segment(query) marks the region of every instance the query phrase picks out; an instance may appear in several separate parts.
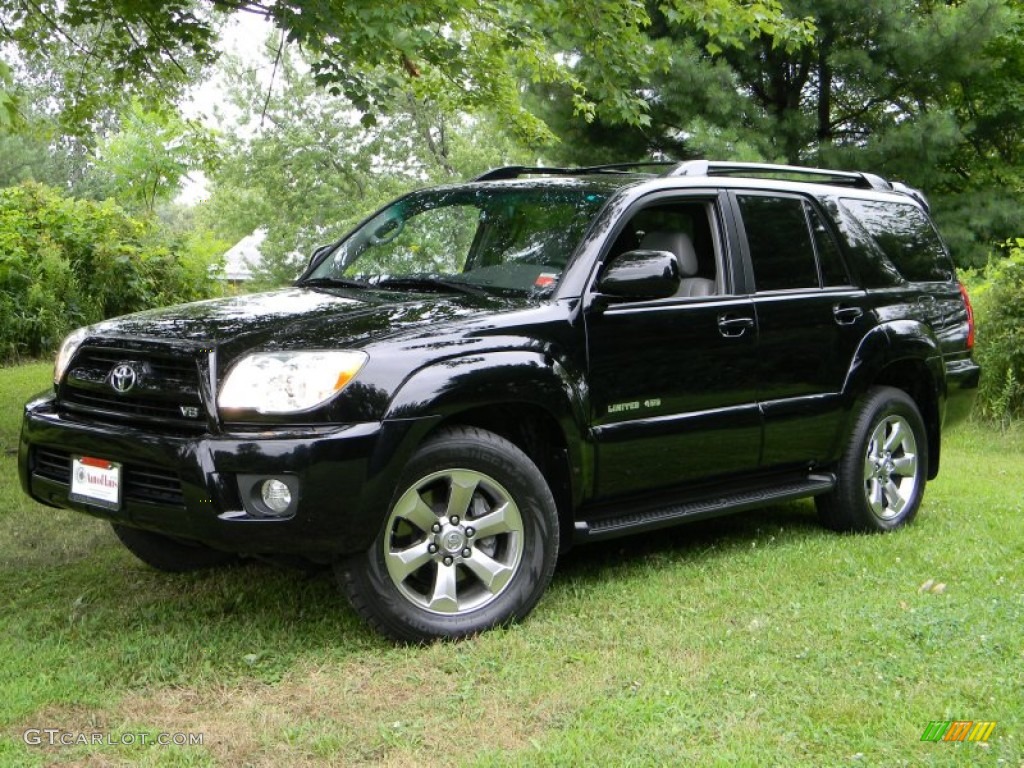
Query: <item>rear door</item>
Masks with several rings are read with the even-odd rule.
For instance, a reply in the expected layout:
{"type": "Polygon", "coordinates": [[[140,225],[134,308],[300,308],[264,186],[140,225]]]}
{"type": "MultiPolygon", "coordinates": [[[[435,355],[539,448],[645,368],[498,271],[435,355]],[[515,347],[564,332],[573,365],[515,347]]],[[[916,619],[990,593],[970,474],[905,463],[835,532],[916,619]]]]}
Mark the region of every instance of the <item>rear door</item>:
{"type": "Polygon", "coordinates": [[[759,332],[757,355],[758,397],[764,418],[764,442],[761,465],[767,468],[800,467],[829,460],[836,448],[842,417],[841,391],[855,351],[871,323],[865,292],[852,285],[832,230],[812,199],[794,194],[742,190],[731,195],[742,236],[743,251],[753,277],[755,292],[753,298],[759,332]]]}

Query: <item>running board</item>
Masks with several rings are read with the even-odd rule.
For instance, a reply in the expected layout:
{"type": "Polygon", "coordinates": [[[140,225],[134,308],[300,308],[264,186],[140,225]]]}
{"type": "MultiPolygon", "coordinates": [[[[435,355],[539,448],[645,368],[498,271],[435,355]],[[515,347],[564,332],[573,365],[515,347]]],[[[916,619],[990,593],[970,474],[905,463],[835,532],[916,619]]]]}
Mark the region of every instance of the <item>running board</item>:
{"type": "Polygon", "coordinates": [[[801,480],[722,495],[700,500],[678,504],[592,521],[579,521],[575,523],[575,542],[580,543],[622,536],[642,531],[659,529],[680,523],[709,518],[797,499],[809,497],[828,492],[834,488],[837,479],[831,474],[820,473],[809,475],[801,480]]]}

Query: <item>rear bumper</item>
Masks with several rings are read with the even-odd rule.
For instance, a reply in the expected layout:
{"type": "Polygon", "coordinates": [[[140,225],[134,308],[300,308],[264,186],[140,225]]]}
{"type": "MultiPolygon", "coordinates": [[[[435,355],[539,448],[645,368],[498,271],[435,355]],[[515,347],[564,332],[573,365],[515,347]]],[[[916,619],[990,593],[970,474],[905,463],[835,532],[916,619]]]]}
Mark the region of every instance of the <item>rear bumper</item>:
{"type": "Polygon", "coordinates": [[[943,427],[946,428],[964,420],[970,415],[977,394],[980,377],[981,368],[970,358],[946,362],[946,396],[943,423],[943,427]]]}
{"type": "Polygon", "coordinates": [[[43,397],[26,405],[19,449],[19,471],[23,489],[40,503],[80,511],[100,518],[240,553],[283,553],[325,557],[365,550],[377,534],[387,508],[379,494],[366,491],[384,486],[379,465],[370,479],[376,449],[393,444],[409,425],[376,422],[194,437],[155,434],[134,428],[80,421],[56,411],[52,397],[43,397]],[[123,464],[122,499],[118,509],[112,510],[70,499],[71,456],[85,455],[123,464]],[[245,483],[239,484],[239,475],[288,476],[296,480],[298,490],[291,513],[283,519],[262,517],[250,499],[242,499],[245,483]]]}

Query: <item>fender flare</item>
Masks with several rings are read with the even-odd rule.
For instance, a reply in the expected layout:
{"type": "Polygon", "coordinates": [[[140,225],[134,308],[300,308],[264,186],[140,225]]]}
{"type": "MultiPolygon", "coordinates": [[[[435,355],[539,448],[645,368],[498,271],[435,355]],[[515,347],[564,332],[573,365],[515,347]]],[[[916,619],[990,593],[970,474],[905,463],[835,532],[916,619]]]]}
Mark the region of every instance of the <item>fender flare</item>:
{"type": "Polygon", "coordinates": [[[922,361],[934,376],[937,397],[945,398],[945,373],[940,346],[932,331],[921,322],[909,320],[899,320],[885,323],[875,327],[864,336],[856,351],[843,383],[842,392],[846,408],[851,409],[857,398],[869,388],[881,371],[894,363],[907,360],[922,361]]]}
{"type": "Polygon", "coordinates": [[[397,480],[415,450],[440,423],[463,412],[482,407],[514,404],[538,407],[551,416],[561,431],[569,454],[571,495],[575,505],[581,498],[592,479],[586,468],[592,466],[591,448],[586,436],[586,388],[581,374],[573,375],[570,368],[547,353],[535,350],[495,350],[435,361],[411,374],[393,395],[383,420],[379,439],[367,463],[366,480],[359,503],[359,516],[366,525],[378,531],[395,492],[397,480]]]}
{"type": "Polygon", "coordinates": [[[857,400],[880,379],[884,379],[884,372],[892,366],[910,362],[922,364],[931,374],[930,389],[908,393],[915,397],[924,396],[934,402],[935,410],[921,409],[929,441],[929,478],[937,474],[940,451],[941,426],[947,393],[946,369],[940,345],[932,330],[924,324],[913,320],[898,320],[885,323],[871,330],[862,340],[856,352],[843,384],[844,430],[839,434],[848,434],[857,400]]]}

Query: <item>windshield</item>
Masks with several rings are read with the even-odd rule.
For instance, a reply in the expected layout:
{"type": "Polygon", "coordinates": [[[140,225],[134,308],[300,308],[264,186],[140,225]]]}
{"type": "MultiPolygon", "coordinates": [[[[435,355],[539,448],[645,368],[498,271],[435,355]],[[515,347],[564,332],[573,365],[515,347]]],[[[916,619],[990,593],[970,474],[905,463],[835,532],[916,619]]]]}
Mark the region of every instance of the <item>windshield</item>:
{"type": "Polygon", "coordinates": [[[372,218],[332,250],[303,282],[333,282],[343,285],[369,284],[397,288],[506,292],[543,293],[552,291],[569,259],[605,198],[590,187],[557,186],[489,189],[427,190],[401,199],[372,218]]]}

